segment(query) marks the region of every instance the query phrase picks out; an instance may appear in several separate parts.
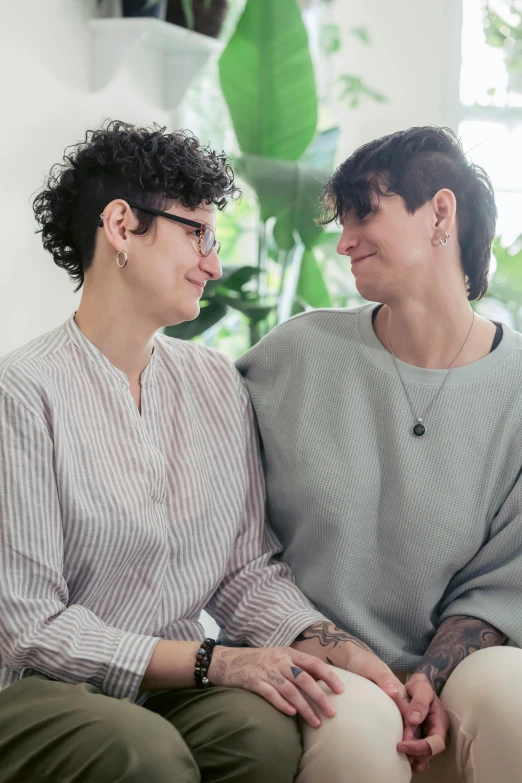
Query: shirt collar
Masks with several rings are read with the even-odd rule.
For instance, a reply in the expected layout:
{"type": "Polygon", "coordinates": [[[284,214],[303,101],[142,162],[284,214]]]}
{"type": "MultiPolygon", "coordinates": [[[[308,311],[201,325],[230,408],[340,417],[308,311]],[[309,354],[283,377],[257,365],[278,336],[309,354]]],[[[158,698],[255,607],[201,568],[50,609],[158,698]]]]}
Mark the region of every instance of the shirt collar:
{"type": "MultiPolygon", "coordinates": [[[[129,387],[129,380],[127,375],[122,371],[115,367],[103,353],[92,343],[88,339],[79,328],[76,322],[73,314],[66,323],[65,327],[68,335],[75,345],[80,350],[94,363],[120,382],[129,387]]],[[[142,373],[140,381],[142,385],[151,381],[154,375],[157,350],[153,347],[151,358],[149,362],[142,373]]]]}

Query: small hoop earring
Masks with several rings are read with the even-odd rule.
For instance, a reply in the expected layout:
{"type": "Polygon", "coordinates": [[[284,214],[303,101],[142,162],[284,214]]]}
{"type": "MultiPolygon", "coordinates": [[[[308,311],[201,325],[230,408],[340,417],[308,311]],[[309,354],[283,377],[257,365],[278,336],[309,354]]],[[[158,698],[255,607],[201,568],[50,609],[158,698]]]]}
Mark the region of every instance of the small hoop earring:
{"type": "Polygon", "coordinates": [[[123,268],[127,265],[128,259],[127,253],[123,250],[124,251],[119,251],[116,256],[116,263],[119,268],[123,268]],[[120,264],[119,259],[120,255],[123,255],[125,260],[123,264],[120,264]]]}
{"type": "Polygon", "coordinates": [[[103,227],[104,223],[103,224],[104,218],[105,220],[107,216],[102,213],[101,212],[98,227],[103,227]]]}
{"type": "Polygon", "coordinates": [[[449,237],[450,236],[448,232],[446,230],[445,233],[445,238],[439,237],[439,241],[440,245],[445,246],[447,245],[449,237]]]}

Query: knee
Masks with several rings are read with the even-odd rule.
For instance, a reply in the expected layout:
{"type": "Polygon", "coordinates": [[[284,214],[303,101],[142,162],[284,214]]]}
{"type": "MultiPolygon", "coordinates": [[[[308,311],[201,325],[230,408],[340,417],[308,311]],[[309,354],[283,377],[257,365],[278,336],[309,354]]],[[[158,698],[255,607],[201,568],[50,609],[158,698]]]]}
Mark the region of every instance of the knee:
{"type": "Polygon", "coordinates": [[[188,748],[177,731],[164,718],[135,705],[114,700],[115,704],[101,714],[85,716],[81,734],[81,741],[85,750],[90,749],[90,770],[94,780],[120,780],[124,783],[170,783],[174,769],[176,780],[182,783],[195,783],[200,780],[197,766],[188,748]]]}
{"type": "Polygon", "coordinates": [[[358,675],[335,669],[345,686],[344,694],[330,696],[337,710],[333,719],[324,718],[319,729],[303,726],[303,738],[304,750],[298,783],[307,783],[323,778],[333,781],[344,780],[345,770],[351,769],[354,780],[367,781],[383,780],[409,782],[411,775],[410,767],[405,757],[397,752],[397,743],[402,739],[403,727],[402,717],[395,703],[377,685],[358,675]]]}
{"type": "Polygon", "coordinates": [[[284,783],[294,781],[297,772],[302,751],[301,739],[296,719],[280,712],[262,697],[242,689],[231,689],[224,693],[221,708],[218,707],[220,730],[215,742],[222,743],[222,736],[226,736],[226,743],[241,750],[241,757],[235,759],[236,774],[240,771],[236,765],[242,766],[242,773],[253,783],[271,780],[284,783]]]}
{"type": "Polygon", "coordinates": [[[497,726],[499,721],[506,722],[511,726],[515,716],[522,717],[522,701],[520,697],[522,690],[522,650],[512,647],[492,647],[475,652],[468,656],[459,664],[451,675],[441,694],[441,700],[446,708],[459,715],[466,713],[474,721],[493,720],[497,726]]]}

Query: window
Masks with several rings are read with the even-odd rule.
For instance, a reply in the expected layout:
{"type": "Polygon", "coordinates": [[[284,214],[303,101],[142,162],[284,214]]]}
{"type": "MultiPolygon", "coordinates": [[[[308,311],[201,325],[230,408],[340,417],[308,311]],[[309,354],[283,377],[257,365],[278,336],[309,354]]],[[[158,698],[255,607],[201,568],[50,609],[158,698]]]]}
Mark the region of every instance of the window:
{"type": "Polygon", "coordinates": [[[455,118],[464,148],[474,162],[484,167],[493,181],[499,211],[498,232],[504,246],[510,245],[522,232],[522,0],[462,0],[461,35],[461,59],[460,82],[455,118]],[[521,15],[512,12],[514,7],[520,7],[521,15]],[[486,35],[485,19],[491,22],[486,35]]]}

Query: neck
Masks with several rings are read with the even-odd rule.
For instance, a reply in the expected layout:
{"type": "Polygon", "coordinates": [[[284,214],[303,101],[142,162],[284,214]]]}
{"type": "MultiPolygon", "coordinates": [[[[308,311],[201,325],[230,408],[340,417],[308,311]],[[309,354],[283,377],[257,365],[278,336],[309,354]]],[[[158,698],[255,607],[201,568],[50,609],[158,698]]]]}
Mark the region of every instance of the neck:
{"type": "Polygon", "coordinates": [[[492,323],[483,318],[477,317],[473,320],[473,312],[465,296],[452,298],[447,296],[439,299],[415,300],[386,304],[378,313],[374,326],[376,335],[385,348],[390,352],[390,342],[397,358],[404,362],[415,366],[432,369],[446,369],[466,365],[483,357],[489,352],[495,329],[492,323]]]}
{"type": "Polygon", "coordinates": [[[96,346],[115,367],[126,374],[131,384],[137,383],[152,354],[153,339],[156,328],[139,317],[134,308],[117,297],[108,296],[104,289],[86,283],[75,318],[77,325],[90,342],[96,346]]]}

